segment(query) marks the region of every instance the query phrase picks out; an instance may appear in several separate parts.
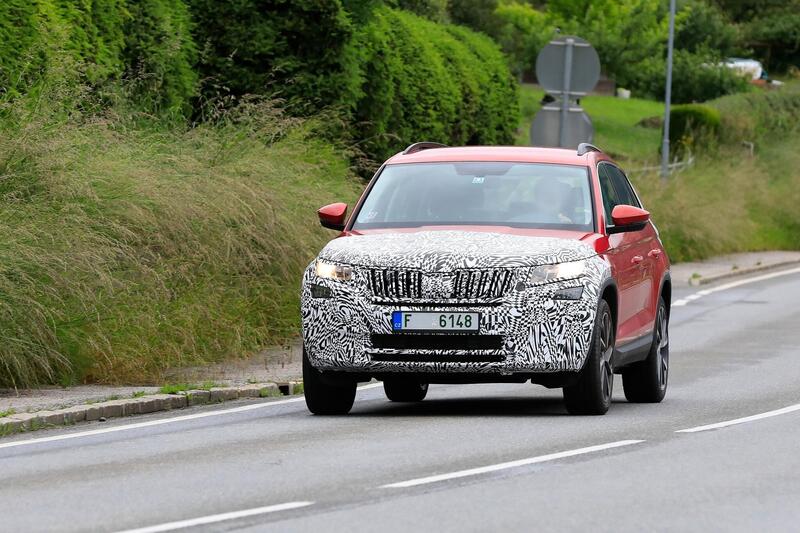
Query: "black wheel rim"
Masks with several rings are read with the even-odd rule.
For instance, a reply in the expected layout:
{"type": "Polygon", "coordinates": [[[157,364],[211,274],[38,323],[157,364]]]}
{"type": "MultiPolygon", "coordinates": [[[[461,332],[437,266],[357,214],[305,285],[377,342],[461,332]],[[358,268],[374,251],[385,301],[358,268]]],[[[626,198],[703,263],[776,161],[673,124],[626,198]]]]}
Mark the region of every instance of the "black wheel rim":
{"type": "Polygon", "coordinates": [[[613,392],[613,369],[611,363],[614,345],[614,334],[612,321],[609,313],[605,312],[601,318],[600,329],[600,347],[602,360],[601,363],[601,383],[603,398],[609,403],[613,392]]]}
{"type": "Polygon", "coordinates": [[[668,379],[669,369],[669,349],[668,318],[664,307],[659,307],[656,324],[656,337],[658,374],[659,385],[662,390],[666,388],[668,379]]]}

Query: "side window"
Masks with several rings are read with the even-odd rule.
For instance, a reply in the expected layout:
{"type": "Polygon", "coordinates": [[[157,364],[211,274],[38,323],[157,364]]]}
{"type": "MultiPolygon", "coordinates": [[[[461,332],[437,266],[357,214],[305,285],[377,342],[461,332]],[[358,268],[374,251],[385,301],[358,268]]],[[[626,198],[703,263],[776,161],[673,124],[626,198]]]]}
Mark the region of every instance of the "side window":
{"type": "Polygon", "coordinates": [[[619,199],[621,204],[630,205],[637,207],[641,207],[633,190],[627,178],[621,170],[615,166],[606,164],[607,165],[601,165],[606,168],[617,191],[619,199]]]}
{"type": "Polygon", "coordinates": [[[612,182],[608,171],[610,166],[606,164],[601,164],[598,168],[599,179],[605,214],[606,224],[609,225],[613,225],[612,221],[611,214],[615,206],[622,203],[612,182]]]}

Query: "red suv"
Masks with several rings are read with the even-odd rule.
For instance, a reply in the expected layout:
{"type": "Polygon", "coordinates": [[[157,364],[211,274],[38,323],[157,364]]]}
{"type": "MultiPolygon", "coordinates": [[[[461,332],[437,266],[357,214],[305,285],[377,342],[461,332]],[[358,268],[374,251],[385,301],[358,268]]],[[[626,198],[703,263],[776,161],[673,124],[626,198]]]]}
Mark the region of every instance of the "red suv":
{"type": "Polygon", "coordinates": [[[387,161],[374,176],[349,217],[342,202],[319,209],[321,225],[342,232],[320,252],[304,273],[301,298],[304,351],[304,389],[308,408],[315,414],[344,414],[352,408],[357,382],[379,379],[391,401],[423,401],[430,383],[526,382],[562,388],[567,410],[574,414],[604,414],[610,406],[615,372],[622,375],[625,396],[631,402],[660,402],[666,393],[669,365],[668,325],[671,291],[668,259],[656,229],[623,171],[605,153],[586,143],[576,150],[514,147],[446,147],[433,143],[416,143],[387,161]]]}

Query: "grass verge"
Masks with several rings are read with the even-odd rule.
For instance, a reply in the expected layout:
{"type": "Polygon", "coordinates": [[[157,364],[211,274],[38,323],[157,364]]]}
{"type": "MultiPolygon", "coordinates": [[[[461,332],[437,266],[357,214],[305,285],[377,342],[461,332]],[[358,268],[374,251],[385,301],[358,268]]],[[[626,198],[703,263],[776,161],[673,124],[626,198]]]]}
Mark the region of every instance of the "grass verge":
{"type": "Polygon", "coordinates": [[[319,228],[313,211],[327,202],[355,199],[362,185],[349,175],[348,160],[332,146],[311,134],[311,125],[286,118],[269,102],[249,102],[207,124],[190,128],[181,123],[172,125],[111,107],[99,114],[63,104],[70,89],[56,87],[28,101],[5,103],[0,116],[0,385],[19,387],[45,382],[67,384],[78,382],[139,383],[158,381],[164,369],[240,357],[297,333],[298,322],[300,272],[332,234],[319,228]]]}

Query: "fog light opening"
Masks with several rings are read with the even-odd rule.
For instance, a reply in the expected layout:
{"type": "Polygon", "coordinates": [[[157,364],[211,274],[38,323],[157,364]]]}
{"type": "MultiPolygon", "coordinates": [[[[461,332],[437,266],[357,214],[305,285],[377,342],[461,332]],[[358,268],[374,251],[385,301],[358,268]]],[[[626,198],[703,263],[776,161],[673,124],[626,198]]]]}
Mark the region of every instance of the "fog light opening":
{"type": "Polygon", "coordinates": [[[577,287],[571,287],[560,289],[554,292],[553,296],[552,296],[554,300],[578,300],[582,297],[583,289],[582,285],[577,287]]]}

